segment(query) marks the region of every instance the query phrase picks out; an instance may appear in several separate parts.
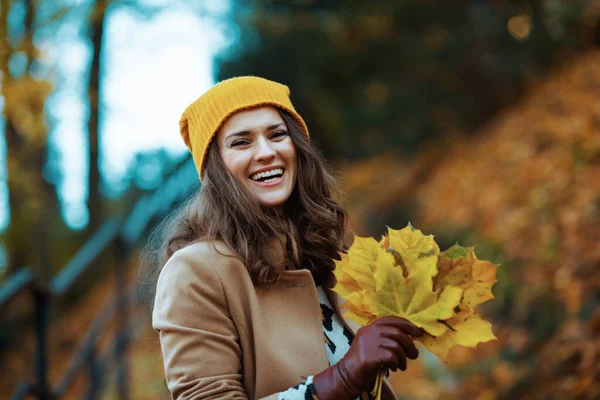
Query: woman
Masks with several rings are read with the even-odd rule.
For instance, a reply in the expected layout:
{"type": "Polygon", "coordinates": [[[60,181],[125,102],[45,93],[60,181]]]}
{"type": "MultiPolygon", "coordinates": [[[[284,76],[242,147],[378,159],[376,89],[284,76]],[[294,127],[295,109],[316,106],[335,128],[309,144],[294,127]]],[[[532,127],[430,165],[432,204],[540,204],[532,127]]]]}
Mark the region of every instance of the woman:
{"type": "MultiPolygon", "coordinates": [[[[381,368],[406,369],[406,358],[415,359],[418,354],[411,337],[422,335],[422,331],[403,318],[383,318],[353,333],[339,316],[338,301],[330,289],[333,285],[332,260],[348,247],[344,245],[346,214],[332,198],[334,183],[321,155],[310,143],[308,129],[290,101],[288,87],[259,77],[237,77],[217,84],[187,108],[180,121],[181,134],[192,154],[203,185],[200,191],[182,210],[163,226],[157,236],[160,244],[154,270],[158,276],[153,314],[153,327],[159,332],[168,387],[174,399],[346,399],[365,398],[381,368]]],[[[391,389],[385,386],[382,398],[394,399],[391,389]]]]}

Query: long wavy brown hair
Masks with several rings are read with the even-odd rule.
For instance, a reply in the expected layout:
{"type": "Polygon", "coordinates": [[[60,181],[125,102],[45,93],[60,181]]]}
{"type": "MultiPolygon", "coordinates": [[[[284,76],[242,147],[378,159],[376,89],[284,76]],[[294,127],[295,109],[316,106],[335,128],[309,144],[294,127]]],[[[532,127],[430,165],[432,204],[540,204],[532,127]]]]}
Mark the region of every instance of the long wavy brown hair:
{"type": "Polygon", "coordinates": [[[151,302],[154,297],[154,289],[160,272],[167,261],[176,251],[198,240],[220,240],[229,246],[238,256],[246,267],[255,284],[273,284],[279,279],[281,265],[271,265],[267,260],[268,244],[277,239],[285,249],[285,267],[309,269],[316,282],[320,284],[331,271],[333,267],[332,259],[339,258],[339,252],[345,250],[346,213],[334,199],[339,197],[336,180],[321,153],[309,142],[295,119],[284,110],[278,109],[296,148],[297,166],[297,180],[293,191],[281,210],[263,206],[240,187],[224,165],[215,142],[211,143],[207,156],[202,186],[192,197],[154,229],[144,253],[144,260],[140,275],[147,286],[147,296],[151,302]]]}

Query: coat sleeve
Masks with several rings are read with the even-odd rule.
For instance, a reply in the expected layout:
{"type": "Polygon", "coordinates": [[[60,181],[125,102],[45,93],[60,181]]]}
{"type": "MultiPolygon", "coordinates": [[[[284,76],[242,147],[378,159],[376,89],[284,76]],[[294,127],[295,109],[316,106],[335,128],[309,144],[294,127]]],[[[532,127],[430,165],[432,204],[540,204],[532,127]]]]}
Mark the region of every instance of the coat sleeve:
{"type": "Polygon", "coordinates": [[[238,334],[228,308],[221,281],[211,265],[199,258],[177,252],[171,258],[164,267],[158,280],[153,315],[153,328],[159,332],[167,384],[173,399],[181,400],[196,399],[248,399],[242,384],[241,350],[239,345],[238,334]]]}

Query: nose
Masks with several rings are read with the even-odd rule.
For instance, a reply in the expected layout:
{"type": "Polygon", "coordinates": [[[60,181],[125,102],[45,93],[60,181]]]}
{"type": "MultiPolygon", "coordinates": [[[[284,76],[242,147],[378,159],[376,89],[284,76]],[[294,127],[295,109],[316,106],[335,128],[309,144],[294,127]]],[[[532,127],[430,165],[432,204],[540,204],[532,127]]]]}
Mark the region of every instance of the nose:
{"type": "Polygon", "coordinates": [[[257,147],[255,155],[255,161],[264,161],[269,160],[275,157],[276,153],[269,141],[264,139],[265,138],[260,138],[257,143],[257,147]]]}

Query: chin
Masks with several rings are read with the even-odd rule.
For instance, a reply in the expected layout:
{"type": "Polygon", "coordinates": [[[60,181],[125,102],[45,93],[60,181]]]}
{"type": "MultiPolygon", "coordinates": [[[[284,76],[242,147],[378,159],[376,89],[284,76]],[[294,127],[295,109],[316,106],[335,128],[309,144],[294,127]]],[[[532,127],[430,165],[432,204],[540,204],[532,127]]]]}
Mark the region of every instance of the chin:
{"type": "Polygon", "coordinates": [[[263,205],[265,207],[279,207],[284,205],[287,199],[280,199],[274,200],[258,199],[261,205],[263,205]]]}
{"type": "Polygon", "coordinates": [[[266,207],[279,207],[283,206],[290,196],[290,194],[280,194],[282,195],[264,196],[257,196],[257,198],[260,204],[266,207]]]}

